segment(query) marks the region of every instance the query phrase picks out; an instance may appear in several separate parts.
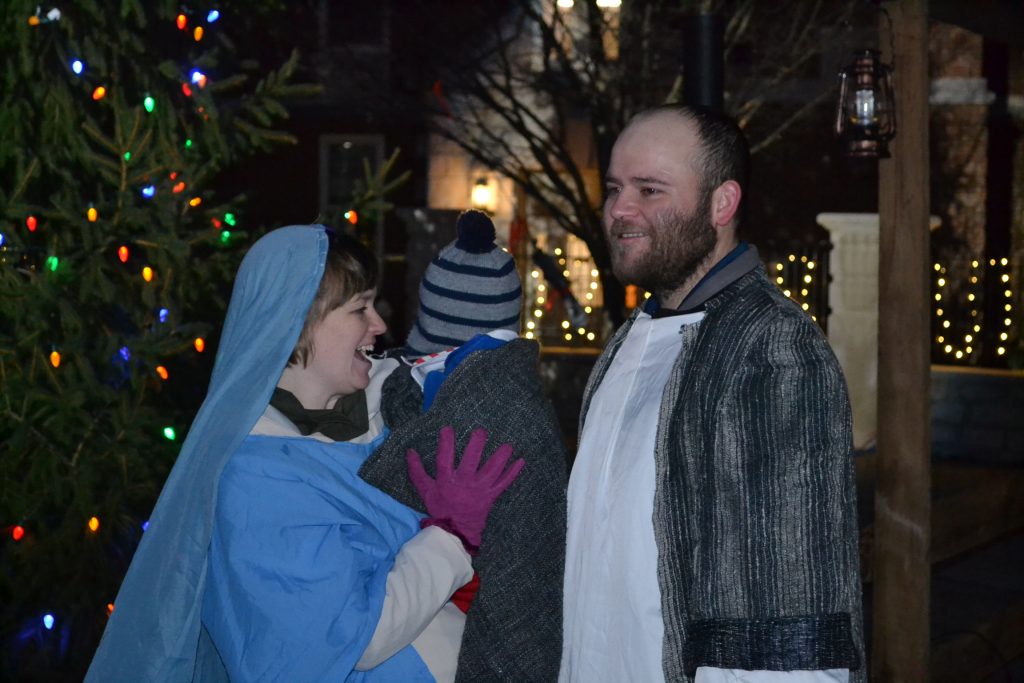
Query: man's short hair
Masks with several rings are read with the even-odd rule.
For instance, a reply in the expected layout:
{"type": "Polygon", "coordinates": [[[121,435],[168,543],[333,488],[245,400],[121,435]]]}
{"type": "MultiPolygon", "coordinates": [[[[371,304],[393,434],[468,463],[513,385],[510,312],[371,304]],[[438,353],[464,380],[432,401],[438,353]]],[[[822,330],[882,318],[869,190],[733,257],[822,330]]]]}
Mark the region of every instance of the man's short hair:
{"type": "Polygon", "coordinates": [[[312,343],[314,330],[330,312],[346,303],[358,294],[377,287],[379,275],[379,267],[373,253],[354,237],[327,228],[328,248],[323,275],[316,294],[307,314],[299,339],[288,361],[289,365],[301,363],[305,367],[309,359],[315,351],[312,343]]]}
{"type": "Polygon", "coordinates": [[[642,111],[634,117],[631,123],[649,118],[663,112],[675,113],[685,120],[693,124],[701,146],[701,155],[696,164],[695,170],[698,174],[704,192],[711,192],[727,180],[738,182],[745,195],[748,189],[750,158],[749,146],[744,134],[734,119],[727,115],[701,106],[674,104],[665,104],[642,111]]]}

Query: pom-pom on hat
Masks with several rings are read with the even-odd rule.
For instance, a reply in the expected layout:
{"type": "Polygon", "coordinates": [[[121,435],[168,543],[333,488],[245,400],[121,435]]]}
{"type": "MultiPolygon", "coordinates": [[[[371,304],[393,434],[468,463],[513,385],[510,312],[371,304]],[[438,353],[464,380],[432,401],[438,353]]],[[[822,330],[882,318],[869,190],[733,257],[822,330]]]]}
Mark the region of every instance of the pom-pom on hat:
{"type": "Polygon", "coordinates": [[[416,321],[407,340],[407,354],[414,356],[423,356],[463,344],[475,335],[501,329],[519,332],[522,289],[520,280],[512,257],[495,244],[495,226],[484,212],[470,210],[462,213],[457,220],[458,238],[439,252],[426,269],[419,288],[419,308],[416,321]]]}

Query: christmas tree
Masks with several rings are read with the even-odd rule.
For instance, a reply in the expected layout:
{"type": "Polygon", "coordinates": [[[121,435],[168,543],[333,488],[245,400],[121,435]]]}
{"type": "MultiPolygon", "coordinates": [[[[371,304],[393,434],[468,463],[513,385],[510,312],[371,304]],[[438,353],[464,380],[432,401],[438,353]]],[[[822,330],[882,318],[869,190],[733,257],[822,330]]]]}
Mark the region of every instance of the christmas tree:
{"type": "Polygon", "coordinates": [[[218,173],[254,152],[290,139],[272,127],[288,114],[281,102],[314,89],[292,83],[297,57],[269,71],[228,38],[266,17],[279,3],[257,2],[230,7],[198,3],[83,0],[54,6],[15,1],[7,4],[0,39],[0,260],[0,526],[0,628],[2,680],[81,680],[148,515],[204,391],[231,278],[249,238],[243,230],[238,197],[226,202],[214,192],[218,173]]]}

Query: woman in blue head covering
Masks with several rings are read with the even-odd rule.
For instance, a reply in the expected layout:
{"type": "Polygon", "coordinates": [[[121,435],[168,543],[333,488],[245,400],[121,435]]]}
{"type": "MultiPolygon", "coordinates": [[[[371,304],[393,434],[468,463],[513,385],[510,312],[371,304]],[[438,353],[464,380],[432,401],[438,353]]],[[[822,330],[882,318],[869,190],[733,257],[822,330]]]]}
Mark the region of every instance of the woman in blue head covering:
{"type": "Polygon", "coordinates": [[[244,259],[235,282],[208,394],[161,494],[116,601],[114,611],[85,680],[89,682],[144,681],[453,681],[465,614],[449,600],[473,575],[469,553],[475,550],[492,503],[520,472],[521,460],[505,469],[512,448],[503,446],[477,471],[485,437],[482,432],[472,437],[458,468],[453,468],[454,442],[450,428],[439,439],[437,480],[428,477],[417,459],[410,458],[410,474],[424,498],[428,519],[358,478],[358,468],[387,435],[379,413],[379,384],[387,369],[365,355],[386,327],[374,308],[378,264],[359,242],[317,225],[277,229],[256,242],[244,259]]]}

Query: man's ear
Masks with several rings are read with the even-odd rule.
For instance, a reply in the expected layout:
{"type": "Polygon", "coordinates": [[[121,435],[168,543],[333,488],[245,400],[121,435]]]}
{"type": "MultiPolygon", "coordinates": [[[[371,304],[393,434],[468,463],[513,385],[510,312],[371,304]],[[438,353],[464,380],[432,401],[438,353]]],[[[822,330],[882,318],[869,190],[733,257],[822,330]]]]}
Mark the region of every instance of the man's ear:
{"type": "Polygon", "coordinates": [[[713,191],[711,203],[711,222],[716,227],[723,227],[732,223],[738,212],[742,195],[742,190],[739,184],[733,180],[727,180],[713,191]]]}

